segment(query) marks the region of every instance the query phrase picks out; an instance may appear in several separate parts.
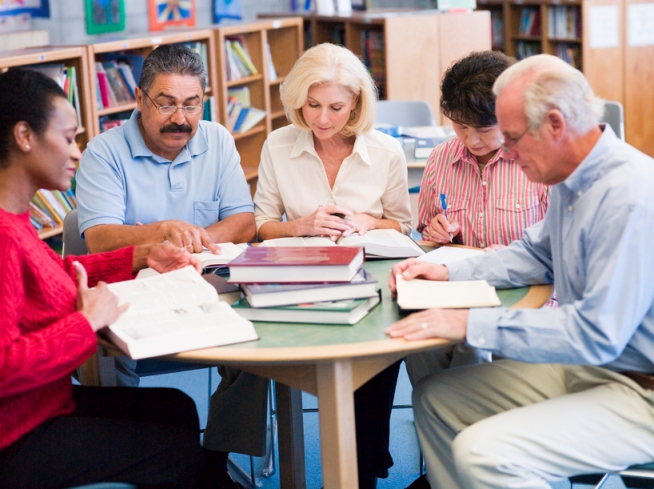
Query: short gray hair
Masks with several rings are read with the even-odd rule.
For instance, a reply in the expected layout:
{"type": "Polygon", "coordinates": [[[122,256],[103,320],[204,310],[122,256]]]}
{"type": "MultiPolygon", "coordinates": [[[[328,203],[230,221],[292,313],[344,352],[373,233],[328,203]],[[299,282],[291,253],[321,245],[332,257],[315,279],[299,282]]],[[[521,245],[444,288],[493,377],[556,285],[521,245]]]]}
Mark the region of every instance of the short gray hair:
{"type": "Polygon", "coordinates": [[[207,74],[201,57],[194,51],[187,47],[182,45],[171,44],[169,45],[162,45],[153,50],[146,58],[143,65],[139,83],[140,88],[146,92],[150,89],[156,77],[161,74],[175,74],[185,76],[193,76],[198,77],[204,93],[207,83],[207,74]]]}
{"type": "Polygon", "coordinates": [[[346,136],[363,134],[371,130],[374,126],[377,96],[377,89],[371,76],[359,58],[346,48],[329,43],[324,43],[313,47],[304,52],[296,62],[280,87],[280,97],[288,119],[297,127],[308,130],[309,128],[302,114],[302,107],[307,101],[309,88],[332,83],[343,87],[358,100],[351,118],[343,129],[342,134],[346,136]]]}
{"type": "Polygon", "coordinates": [[[548,111],[552,109],[557,109],[562,113],[567,125],[573,133],[581,135],[586,133],[598,125],[604,109],[604,101],[595,95],[586,78],[582,73],[561,59],[552,55],[542,54],[527,58],[511,66],[499,76],[493,87],[494,95],[499,96],[507,87],[520,78],[532,76],[524,91],[524,113],[527,118],[530,131],[534,132],[543,122],[548,111]]]}

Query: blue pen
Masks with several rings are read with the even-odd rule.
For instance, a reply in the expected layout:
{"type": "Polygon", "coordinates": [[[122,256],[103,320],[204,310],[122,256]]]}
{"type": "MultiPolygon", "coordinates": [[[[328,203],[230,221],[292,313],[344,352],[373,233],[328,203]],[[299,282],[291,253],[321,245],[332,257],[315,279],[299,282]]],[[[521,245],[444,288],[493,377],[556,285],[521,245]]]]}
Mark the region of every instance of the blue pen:
{"type": "MultiPolygon", "coordinates": [[[[441,192],[440,197],[442,209],[446,218],[449,223],[449,218],[447,210],[446,194],[442,193],[441,192]]],[[[448,231],[449,240],[451,244],[452,241],[452,233],[448,231]]]]}

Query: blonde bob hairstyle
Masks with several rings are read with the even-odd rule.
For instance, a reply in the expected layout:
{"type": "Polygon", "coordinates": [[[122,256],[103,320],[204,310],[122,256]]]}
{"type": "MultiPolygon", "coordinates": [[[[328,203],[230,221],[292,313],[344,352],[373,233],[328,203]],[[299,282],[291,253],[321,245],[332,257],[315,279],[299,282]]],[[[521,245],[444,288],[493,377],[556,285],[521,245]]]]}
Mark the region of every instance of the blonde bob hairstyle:
{"type": "Polygon", "coordinates": [[[534,133],[544,120],[548,111],[555,108],[561,112],[571,132],[579,135],[583,135],[598,125],[604,109],[604,101],[595,95],[587,80],[581,72],[559,58],[551,55],[542,54],[529,57],[511,66],[499,76],[494,85],[493,90],[497,96],[510,85],[520,78],[532,75],[533,79],[529,82],[524,92],[524,113],[527,118],[530,131],[534,133]]]}
{"type": "Polygon", "coordinates": [[[324,43],[306,50],[296,62],[280,88],[280,94],[287,118],[298,128],[310,130],[302,113],[302,107],[307,102],[309,88],[317,85],[334,84],[344,87],[358,101],[350,119],[342,131],[343,136],[360,135],[371,130],[374,124],[377,95],[375,84],[363,63],[350,51],[343,47],[328,43],[324,43]]]}

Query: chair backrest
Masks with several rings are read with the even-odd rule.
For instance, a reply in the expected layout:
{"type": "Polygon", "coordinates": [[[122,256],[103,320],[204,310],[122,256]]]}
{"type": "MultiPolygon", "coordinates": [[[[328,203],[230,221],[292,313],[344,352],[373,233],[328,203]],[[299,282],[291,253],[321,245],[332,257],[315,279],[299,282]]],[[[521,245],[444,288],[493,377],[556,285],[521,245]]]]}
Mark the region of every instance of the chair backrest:
{"type": "Polygon", "coordinates": [[[624,141],[625,140],[624,119],[624,112],[622,104],[620,102],[612,101],[606,101],[605,104],[604,114],[601,119],[601,122],[604,122],[611,126],[611,127],[617,136],[624,141]]]}
{"type": "Polygon", "coordinates": [[[64,257],[70,255],[83,255],[88,253],[85,241],[81,236],[79,231],[78,222],[77,209],[74,209],[68,212],[64,220],[63,229],[63,247],[62,254],[64,257]]]}
{"type": "Polygon", "coordinates": [[[376,123],[391,124],[401,126],[432,126],[436,125],[433,113],[430,105],[426,101],[418,100],[382,100],[377,102],[377,108],[376,123]]]}

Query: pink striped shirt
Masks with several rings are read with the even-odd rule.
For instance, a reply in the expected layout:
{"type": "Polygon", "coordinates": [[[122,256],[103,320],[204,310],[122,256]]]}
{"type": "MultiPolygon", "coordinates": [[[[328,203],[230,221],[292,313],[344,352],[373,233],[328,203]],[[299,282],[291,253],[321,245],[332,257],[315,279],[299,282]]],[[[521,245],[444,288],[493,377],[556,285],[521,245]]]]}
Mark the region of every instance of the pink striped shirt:
{"type": "Polygon", "coordinates": [[[440,193],[446,194],[449,221],[461,223],[461,244],[482,248],[494,244],[508,245],[512,241],[520,239],[526,228],[544,218],[548,204],[550,187],[529,181],[514,160],[506,160],[500,156],[501,150],[492,158],[481,173],[476,159],[457,137],[436,147],[430,155],[423,175],[419,197],[419,230],[427,238],[426,229],[434,216],[442,212],[440,193]]]}

